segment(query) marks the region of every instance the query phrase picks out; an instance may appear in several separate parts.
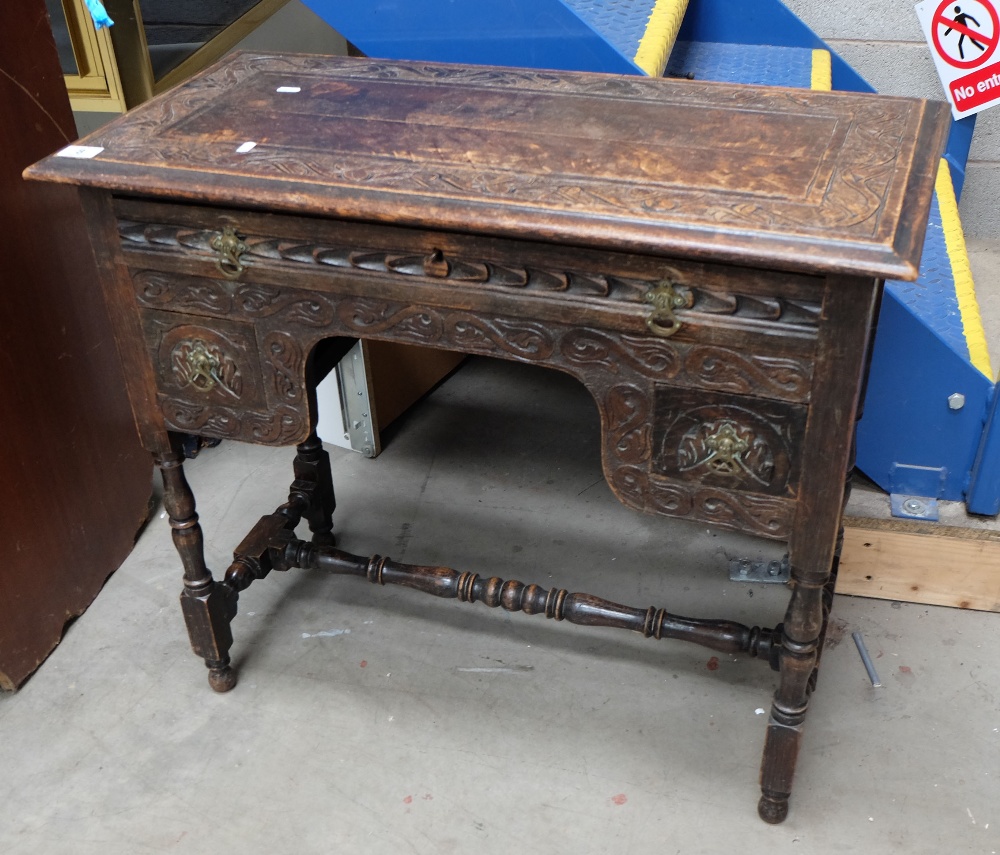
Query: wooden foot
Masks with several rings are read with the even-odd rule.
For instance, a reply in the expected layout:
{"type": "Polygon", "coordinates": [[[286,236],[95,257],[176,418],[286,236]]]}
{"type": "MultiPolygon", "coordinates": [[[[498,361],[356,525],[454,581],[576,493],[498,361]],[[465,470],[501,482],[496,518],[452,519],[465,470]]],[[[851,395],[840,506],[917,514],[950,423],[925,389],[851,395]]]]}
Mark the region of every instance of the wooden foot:
{"type": "Polygon", "coordinates": [[[781,822],[786,814],[811,690],[814,680],[824,616],[823,602],[825,579],[811,583],[805,580],[792,565],[792,595],[783,625],[779,663],[781,677],[772,704],[761,767],[760,782],[763,795],[759,808],[762,818],[769,822],[781,822]]]}
{"type": "Polygon", "coordinates": [[[765,794],[761,796],[758,805],[758,813],[761,819],[770,824],[780,824],[787,818],[789,806],[789,795],[777,795],[765,794]]]}
{"type": "Polygon", "coordinates": [[[218,693],[222,693],[227,692],[234,688],[237,682],[237,676],[236,672],[227,661],[225,664],[219,664],[214,667],[208,663],[209,667],[208,681],[211,688],[218,693]]]}

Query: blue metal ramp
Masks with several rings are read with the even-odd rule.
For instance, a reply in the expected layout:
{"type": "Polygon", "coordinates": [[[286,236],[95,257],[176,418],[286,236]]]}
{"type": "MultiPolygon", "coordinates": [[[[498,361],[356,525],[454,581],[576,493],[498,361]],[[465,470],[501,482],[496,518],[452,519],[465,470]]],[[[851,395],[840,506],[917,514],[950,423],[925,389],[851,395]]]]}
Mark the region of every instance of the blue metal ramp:
{"type": "Polygon", "coordinates": [[[759,85],[787,86],[799,88],[830,88],[814,86],[814,79],[818,74],[829,80],[829,53],[823,50],[823,58],[817,58],[813,48],[781,46],[750,45],[704,42],[677,41],[667,64],[666,71],[668,75],[681,77],[692,75],[696,79],[735,83],[755,83],[759,85]],[[817,70],[813,68],[817,64],[826,66],[817,70]]]}

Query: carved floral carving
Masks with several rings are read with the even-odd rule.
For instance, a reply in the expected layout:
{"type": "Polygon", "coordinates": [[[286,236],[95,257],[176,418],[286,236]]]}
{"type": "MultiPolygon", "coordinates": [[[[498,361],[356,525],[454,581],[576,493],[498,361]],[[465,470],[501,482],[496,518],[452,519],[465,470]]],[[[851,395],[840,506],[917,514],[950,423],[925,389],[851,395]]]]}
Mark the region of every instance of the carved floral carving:
{"type": "Polygon", "coordinates": [[[611,471],[610,484],[622,501],[629,506],[648,512],[700,521],[776,539],[787,539],[790,532],[794,505],[790,500],[777,497],[678,483],[651,477],[645,468],[638,466],[620,466],[611,471]]]}
{"type": "Polygon", "coordinates": [[[573,330],[562,338],[562,352],[570,362],[582,366],[597,365],[611,373],[618,373],[625,367],[657,381],[744,394],[756,391],[770,397],[789,400],[808,400],[811,382],[812,366],[807,359],[792,357],[772,357],[707,345],[691,345],[678,342],[591,330],[573,330]]]}
{"type": "MultiPolygon", "coordinates": [[[[682,472],[685,463],[690,471],[704,463],[713,471],[709,458],[720,463],[728,457],[731,463],[739,444],[713,456],[707,441],[716,435],[715,445],[723,447],[728,436],[723,419],[702,437],[696,431],[685,451],[675,447],[674,456],[679,463],[669,471],[653,466],[659,453],[654,434],[658,432],[654,410],[656,395],[685,397],[684,390],[657,389],[646,383],[618,383],[598,397],[604,429],[604,457],[610,485],[623,502],[643,511],[699,520],[775,538],[787,537],[791,526],[793,502],[784,496],[766,495],[754,491],[763,487],[756,476],[774,478],[774,458],[763,442],[746,440],[747,429],[735,434],[747,442],[747,449],[739,450],[742,455],[754,447],[754,453],[744,460],[755,476],[747,478],[739,464],[740,477],[727,479],[729,466],[723,466],[722,478],[701,482],[693,471],[682,472]]],[[[788,464],[778,475],[787,478],[788,464]]]]}
{"type": "Polygon", "coordinates": [[[190,401],[160,395],[160,405],[168,428],[176,431],[276,445],[286,445],[301,441],[308,433],[308,422],[305,412],[297,408],[279,407],[269,412],[251,412],[215,404],[199,405],[190,401]]]}
{"type": "Polygon", "coordinates": [[[657,477],[666,477],[723,490],[739,490],[784,497],[795,497],[798,484],[798,443],[805,430],[807,408],[799,404],[720,393],[706,393],[658,386],[655,391],[653,453],[650,472],[657,477]]]}
{"type": "Polygon", "coordinates": [[[287,332],[273,331],[264,338],[263,347],[264,365],[269,367],[270,381],[272,393],[276,400],[298,401],[302,394],[302,379],[305,373],[305,357],[296,337],[287,332]]]}
{"type": "MultiPolygon", "coordinates": [[[[305,265],[317,268],[328,267],[432,278],[458,285],[483,285],[550,292],[566,292],[606,298],[610,291],[609,279],[601,274],[578,271],[519,266],[492,261],[459,257],[436,250],[430,256],[418,255],[406,250],[375,250],[259,235],[246,235],[241,242],[241,258],[305,265]]],[[[157,223],[144,223],[121,219],[117,223],[125,249],[145,248],[168,252],[194,250],[214,260],[213,242],[218,236],[218,231],[157,223]]],[[[655,282],[641,283],[647,288],[655,282]]]]}

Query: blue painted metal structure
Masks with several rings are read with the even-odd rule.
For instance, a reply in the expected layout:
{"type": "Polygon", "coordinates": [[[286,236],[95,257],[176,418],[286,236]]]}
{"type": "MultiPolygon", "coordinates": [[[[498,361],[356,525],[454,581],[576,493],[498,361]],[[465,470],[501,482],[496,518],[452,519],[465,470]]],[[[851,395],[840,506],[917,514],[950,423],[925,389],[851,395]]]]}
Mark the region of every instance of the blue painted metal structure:
{"type": "Polygon", "coordinates": [[[966,502],[969,509],[981,514],[994,515],[1000,512],[1000,448],[1000,385],[994,390],[985,428],[973,467],[966,502]]]}
{"type": "MultiPolygon", "coordinates": [[[[996,515],[1000,507],[1000,397],[992,382],[970,363],[954,291],[954,281],[936,204],[928,230],[921,280],[914,284],[888,281],[874,345],[865,414],[858,433],[858,466],[885,490],[901,489],[900,472],[944,472],[938,498],[965,499],[971,512],[996,515]],[[965,396],[965,406],[957,411],[948,407],[948,397],[957,392],[965,396]]],[[[531,67],[641,73],[631,60],[654,0],[354,0],[304,0],[307,4],[367,55],[531,67]]],[[[811,51],[830,48],[778,0],[691,0],[667,72],[694,72],[699,78],[772,85],[808,86],[811,51]]],[[[972,117],[954,123],[946,155],[956,192],[960,192],[975,121],[972,117]]],[[[875,91],[848,65],[830,50],[833,89],[875,91]]]]}
{"type": "Polygon", "coordinates": [[[751,81],[761,85],[788,86],[802,88],[810,88],[813,66],[812,48],[781,46],[751,45],[678,40],[667,63],[667,73],[679,76],[693,74],[695,78],[722,82],[743,83],[751,81]]]}
{"type": "MultiPolygon", "coordinates": [[[[610,43],[626,58],[634,57],[645,32],[647,20],[655,0],[563,0],[564,4],[610,43]]],[[[595,67],[589,70],[600,70],[595,67]]]]}
{"type": "Polygon", "coordinates": [[[421,59],[450,62],[572,70],[598,70],[619,73],[641,74],[641,70],[562,0],[506,0],[497,3],[486,0],[305,0],[305,4],[368,56],[392,59],[421,59]]]}
{"type": "MultiPolygon", "coordinates": [[[[994,396],[993,383],[951,348],[906,305],[887,289],[881,310],[869,377],[864,416],[858,427],[858,455],[860,469],[886,491],[928,496],[925,487],[899,478],[897,464],[946,470],[933,497],[961,500],[966,489],[981,440],[985,416],[994,396]],[[955,392],[965,395],[965,405],[957,410],[949,408],[948,399],[955,392]]],[[[990,513],[989,508],[976,503],[976,513],[990,513]]]]}

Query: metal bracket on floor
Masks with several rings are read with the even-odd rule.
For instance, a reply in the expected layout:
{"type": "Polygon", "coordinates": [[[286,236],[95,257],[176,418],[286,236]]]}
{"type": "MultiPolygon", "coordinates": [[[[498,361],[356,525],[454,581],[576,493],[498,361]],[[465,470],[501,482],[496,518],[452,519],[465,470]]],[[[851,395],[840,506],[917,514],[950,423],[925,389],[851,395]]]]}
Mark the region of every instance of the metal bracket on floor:
{"type": "Polygon", "coordinates": [[[937,499],[923,496],[912,496],[892,493],[890,497],[891,515],[898,518],[930,521],[939,521],[939,515],[937,499]]]}
{"type": "Polygon", "coordinates": [[[338,364],[336,369],[341,398],[341,406],[345,429],[351,442],[351,448],[369,458],[375,457],[380,451],[373,413],[365,357],[364,342],[359,340],[338,364]]]}
{"type": "Polygon", "coordinates": [[[734,558],[730,560],[730,581],[758,583],[786,583],[790,581],[790,567],[787,553],[780,560],[776,559],[768,561],[762,559],[734,558]]]}
{"type": "Polygon", "coordinates": [[[892,467],[890,478],[890,505],[892,517],[929,521],[939,521],[938,500],[946,481],[947,470],[942,468],[908,465],[895,463],[892,467]]]}

